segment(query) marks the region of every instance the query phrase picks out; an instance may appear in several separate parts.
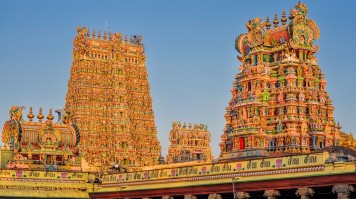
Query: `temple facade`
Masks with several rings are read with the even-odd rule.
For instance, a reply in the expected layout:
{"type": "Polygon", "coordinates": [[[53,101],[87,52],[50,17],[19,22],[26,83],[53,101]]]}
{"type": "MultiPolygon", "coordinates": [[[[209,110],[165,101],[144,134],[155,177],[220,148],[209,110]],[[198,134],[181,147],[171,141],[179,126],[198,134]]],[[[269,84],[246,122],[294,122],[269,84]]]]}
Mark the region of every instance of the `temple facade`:
{"type": "Polygon", "coordinates": [[[341,132],[341,126],[334,121],[332,103],[325,88],[326,80],[314,55],[319,49],[314,43],[319,38],[319,30],[315,22],[307,18],[308,10],[304,4],[299,3],[290,11],[289,24],[284,11],[280,22],[275,15],[272,28],[268,17],[264,22],[259,18],[251,20],[246,24],[249,32],[236,37],[236,48],[240,54],[238,58],[242,64],[233,84],[232,97],[226,110],[226,123],[220,144],[221,154],[216,160],[211,156],[210,133],[205,124],[189,124],[173,122],[169,137],[171,143],[165,163],[157,165],[164,159],[160,154],[160,145],[157,139],[146,68],[144,50],[141,37],[135,36],[123,39],[120,33],[113,34],[89,32],[87,28],[77,28],[78,34],[74,40],[73,59],[65,109],[57,109],[58,118],[55,122],[51,109],[46,117],[41,108],[36,116],[31,107],[25,120],[23,116],[24,106],[13,106],[10,110],[10,119],[4,123],[1,138],[4,146],[0,147],[0,198],[53,198],[184,199],[260,198],[275,199],[282,198],[295,199],[325,199],[329,198],[348,199],[356,198],[356,141],[352,134],[341,132]]]}
{"type": "Polygon", "coordinates": [[[193,124],[189,123],[187,127],[185,122],[182,126],[180,122],[172,122],[172,129],[169,135],[170,145],[168,149],[168,153],[166,158],[166,162],[169,163],[185,162],[197,160],[205,161],[209,161],[213,159],[212,152],[210,145],[210,133],[207,129],[207,125],[201,124],[193,124]]]}
{"type": "Polygon", "coordinates": [[[261,18],[250,19],[246,25],[248,32],[237,36],[235,48],[241,54],[237,57],[242,63],[233,83],[232,96],[226,109],[226,124],[220,145],[221,151],[220,158],[231,158],[261,156],[276,155],[274,154],[306,153],[329,146],[339,146],[341,138],[339,134],[340,130],[333,117],[334,108],[327,92],[325,76],[317,62],[315,54],[318,50],[318,45],[313,44],[319,37],[319,29],[315,22],[307,17],[308,11],[305,4],[299,3],[290,11],[289,22],[287,23],[286,13],[282,12],[281,25],[276,14],[272,23],[268,17],[264,22],[261,18]]]}
{"type": "Polygon", "coordinates": [[[71,121],[76,123],[80,130],[81,140],[79,148],[86,163],[82,165],[88,169],[116,164],[128,166],[158,165],[161,147],[156,135],[157,134],[155,125],[147,73],[145,63],[145,54],[141,36],[134,36],[122,38],[121,33],[109,34],[92,31],[91,35],[88,28],[77,28],[78,33],[74,40],[73,59],[67,93],[65,109],[71,113],[71,121]]]}

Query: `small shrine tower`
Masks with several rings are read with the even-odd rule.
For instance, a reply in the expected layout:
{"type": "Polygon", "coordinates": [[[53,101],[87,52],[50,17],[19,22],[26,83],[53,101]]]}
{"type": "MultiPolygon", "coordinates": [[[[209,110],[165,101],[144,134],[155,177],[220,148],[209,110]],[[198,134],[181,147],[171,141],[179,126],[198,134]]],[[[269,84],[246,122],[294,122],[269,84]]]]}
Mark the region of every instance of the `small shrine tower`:
{"type": "MultiPolygon", "coordinates": [[[[58,117],[58,122],[53,121],[52,109],[50,109],[49,113],[44,122],[45,117],[41,107],[37,116],[38,121],[34,121],[35,116],[31,107],[27,116],[29,120],[27,122],[23,117],[24,106],[12,106],[10,110],[10,120],[6,121],[2,130],[1,140],[5,145],[0,151],[9,153],[13,155],[7,156],[5,168],[10,169],[23,169],[70,170],[75,170],[80,171],[81,169],[79,152],[77,147],[80,140],[80,135],[79,130],[76,125],[68,120],[68,114],[62,109],[57,109],[58,117]]],[[[2,163],[4,161],[3,157],[0,157],[2,163]]],[[[3,168],[2,164],[0,167],[3,168]]]]}
{"type": "Polygon", "coordinates": [[[194,124],[194,127],[190,124],[187,126],[185,122],[182,127],[180,122],[173,122],[169,137],[171,144],[169,147],[168,152],[166,159],[167,163],[185,162],[197,160],[208,161],[213,159],[212,153],[210,145],[210,133],[207,129],[207,125],[199,124],[194,124]]]}

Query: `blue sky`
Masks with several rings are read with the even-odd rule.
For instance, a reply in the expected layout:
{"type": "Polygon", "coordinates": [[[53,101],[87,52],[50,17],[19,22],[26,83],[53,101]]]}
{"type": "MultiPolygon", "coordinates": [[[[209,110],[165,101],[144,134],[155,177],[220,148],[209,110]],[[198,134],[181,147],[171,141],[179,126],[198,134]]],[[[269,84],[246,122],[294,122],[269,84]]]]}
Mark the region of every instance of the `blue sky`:
{"type": "MultiPolygon", "coordinates": [[[[27,107],[24,113],[26,116],[30,106],[34,107],[35,115],[41,105],[47,115],[49,108],[60,108],[64,106],[72,58],[73,39],[76,34],[75,27],[80,26],[104,30],[107,20],[110,31],[129,35],[134,34],[142,35],[146,51],[148,71],[158,136],[161,142],[163,156],[167,153],[169,131],[173,121],[207,124],[212,136],[211,146],[215,157],[220,153],[218,146],[225,122],[224,117],[226,107],[230,98],[233,79],[240,64],[236,59],[237,53],[234,48],[234,41],[236,36],[247,31],[245,25],[248,20],[257,17],[265,18],[269,15],[271,19],[276,12],[280,18],[282,11],[288,12],[298,1],[275,0],[271,1],[260,0],[252,1],[124,1],[9,1],[0,0],[0,125],[10,118],[8,112],[12,105],[23,105],[27,107]]],[[[327,89],[335,107],[335,119],[340,122],[345,132],[356,132],[356,84],[355,80],[356,68],[356,40],[355,35],[356,1],[309,1],[301,1],[307,4],[310,18],[314,19],[320,28],[321,34],[318,42],[320,49],[316,55],[328,82],[327,89]]]]}

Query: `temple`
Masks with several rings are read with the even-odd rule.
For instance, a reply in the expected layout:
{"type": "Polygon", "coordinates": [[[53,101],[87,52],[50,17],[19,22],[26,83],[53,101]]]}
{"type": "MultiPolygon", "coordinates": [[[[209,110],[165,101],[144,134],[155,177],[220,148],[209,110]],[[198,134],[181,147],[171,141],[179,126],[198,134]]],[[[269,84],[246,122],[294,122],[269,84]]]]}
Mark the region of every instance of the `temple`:
{"type": "Polygon", "coordinates": [[[233,84],[232,97],[226,110],[226,124],[220,145],[221,151],[220,158],[232,158],[262,156],[269,156],[279,154],[308,153],[329,146],[337,146],[341,144],[340,130],[333,117],[334,108],[327,92],[325,76],[317,62],[315,55],[319,47],[314,43],[319,37],[319,28],[313,20],[307,18],[308,10],[304,4],[298,3],[290,12],[290,22],[287,23],[286,12],[282,13],[281,25],[275,14],[272,28],[269,18],[264,21],[260,18],[249,20],[246,25],[248,32],[238,36],[236,40],[236,50],[241,54],[237,58],[242,62],[233,84]]]}
{"type": "Polygon", "coordinates": [[[187,125],[184,123],[182,127],[181,122],[173,122],[169,137],[171,144],[168,149],[168,153],[166,159],[167,163],[185,162],[190,161],[198,160],[209,161],[213,159],[212,153],[210,145],[210,133],[207,129],[207,125],[201,124],[196,124],[195,123],[193,127],[192,124],[187,125]]]}
{"type": "Polygon", "coordinates": [[[74,40],[73,57],[65,108],[56,110],[58,117],[56,122],[50,109],[46,118],[41,107],[36,117],[30,107],[26,121],[23,117],[25,107],[13,106],[10,110],[10,118],[4,125],[1,138],[4,145],[0,149],[0,198],[52,198],[183,199],[219,199],[226,198],[243,199],[254,198],[323,199],[330,198],[347,199],[356,198],[356,141],[351,133],[341,132],[341,126],[333,117],[334,108],[326,90],[326,80],[315,55],[319,47],[314,43],[319,37],[319,29],[315,22],[307,17],[308,11],[306,5],[299,2],[290,12],[289,23],[285,11],[279,21],[276,14],[271,25],[270,19],[256,18],[247,22],[247,33],[238,36],[235,43],[241,65],[233,83],[232,96],[226,108],[226,122],[221,137],[219,158],[213,159],[210,146],[211,136],[206,124],[190,124],[173,122],[169,137],[170,144],[165,163],[161,153],[160,143],[157,138],[147,73],[145,65],[145,55],[141,36],[122,37],[120,33],[110,34],[97,32],[81,27],[77,28],[77,35],[74,40]]]}
{"type": "Polygon", "coordinates": [[[73,57],[65,108],[71,115],[70,120],[76,123],[80,131],[81,140],[79,148],[84,159],[83,170],[91,170],[111,166],[115,164],[132,167],[158,164],[161,149],[157,136],[148,80],[148,75],[146,70],[144,49],[141,36],[131,36],[129,40],[127,36],[123,39],[121,33],[109,34],[104,32],[102,36],[99,30],[96,34],[94,29],[90,35],[89,29],[80,27],[76,29],[78,33],[74,40],[73,57]]]}

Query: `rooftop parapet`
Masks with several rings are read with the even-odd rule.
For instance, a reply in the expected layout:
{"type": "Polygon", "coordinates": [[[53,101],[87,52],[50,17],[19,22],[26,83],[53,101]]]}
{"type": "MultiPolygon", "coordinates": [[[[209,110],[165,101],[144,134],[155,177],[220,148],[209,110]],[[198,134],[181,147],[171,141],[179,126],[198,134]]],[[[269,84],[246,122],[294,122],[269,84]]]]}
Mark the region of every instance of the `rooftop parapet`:
{"type": "Polygon", "coordinates": [[[103,41],[112,41],[117,40],[121,42],[123,41],[123,42],[127,44],[142,45],[142,36],[140,35],[125,35],[124,39],[122,39],[122,34],[118,32],[119,33],[114,33],[103,31],[93,29],[91,32],[90,29],[85,27],[77,27],[77,33],[78,35],[83,34],[85,38],[90,39],[95,39],[103,41]]]}

